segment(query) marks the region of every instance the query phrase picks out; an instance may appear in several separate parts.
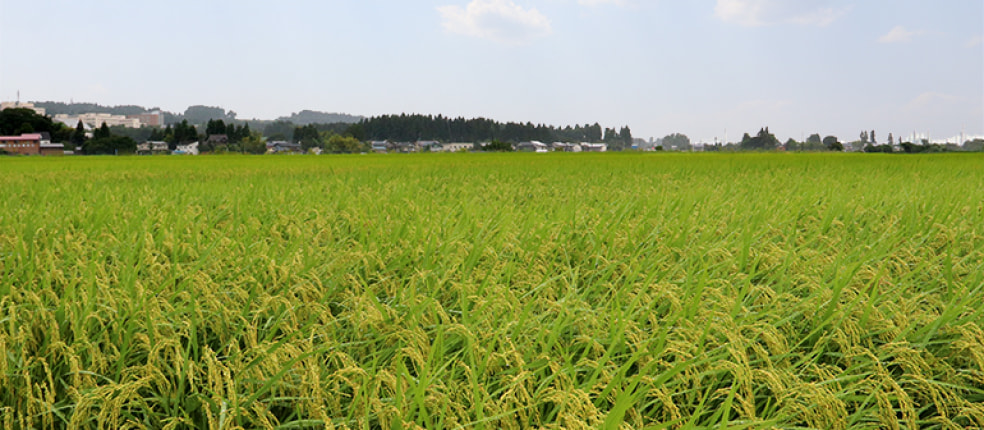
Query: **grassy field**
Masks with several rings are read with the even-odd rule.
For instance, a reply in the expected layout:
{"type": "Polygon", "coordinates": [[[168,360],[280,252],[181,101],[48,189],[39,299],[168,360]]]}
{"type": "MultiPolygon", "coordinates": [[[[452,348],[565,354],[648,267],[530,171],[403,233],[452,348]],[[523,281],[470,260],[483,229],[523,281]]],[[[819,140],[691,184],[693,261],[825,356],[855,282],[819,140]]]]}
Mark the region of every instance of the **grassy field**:
{"type": "Polygon", "coordinates": [[[984,155],[768,154],[438,154],[341,156],[2,158],[0,168],[0,427],[8,429],[88,428],[209,429],[264,428],[436,429],[605,428],[984,428],[984,155]]]}

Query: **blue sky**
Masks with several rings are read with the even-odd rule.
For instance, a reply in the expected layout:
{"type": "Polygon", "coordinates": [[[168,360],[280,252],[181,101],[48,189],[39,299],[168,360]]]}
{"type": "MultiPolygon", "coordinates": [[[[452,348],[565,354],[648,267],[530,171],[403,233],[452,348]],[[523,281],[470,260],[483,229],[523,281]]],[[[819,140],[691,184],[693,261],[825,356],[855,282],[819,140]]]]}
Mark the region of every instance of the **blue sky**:
{"type": "Polygon", "coordinates": [[[851,141],[863,130],[877,129],[877,136],[927,134],[936,139],[984,133],[984,3],[979,0],[916,1],[838,0],[556,0],[256,1],[16,0],[0,0],[0,99],[47,100],[146,105],[179,112],[196,103],[236,110],[240,118],[270,119],[305,109],[368,115],[411,112],[565,125],[599,122],[605,127],[631,126],[634,136],[648,138],[681,131],[695,140],[737,139],[766,125],[781,139],[802,138],[815,132],[851,141]]]}

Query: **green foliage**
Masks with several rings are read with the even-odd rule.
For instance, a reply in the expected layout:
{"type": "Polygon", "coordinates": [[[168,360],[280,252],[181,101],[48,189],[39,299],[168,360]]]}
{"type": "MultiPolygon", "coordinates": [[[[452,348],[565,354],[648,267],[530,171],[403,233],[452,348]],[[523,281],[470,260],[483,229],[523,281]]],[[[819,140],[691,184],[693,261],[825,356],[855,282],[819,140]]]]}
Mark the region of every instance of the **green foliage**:
{"type": "Polygon", "coordinates": [[[79,119],[71,137],[71,143],[77,146],[81,146],[85,142],[86,138],[86,134],[83,122],[79,119]]]}
{"type": "Polygon", "coordinates": [[[690,138],[684,134],[678,133],[674,133],[663,137],[661,143],[664,148],[673,149],[680,151],[688,151],[692,148],[690,138]]]}
{"type": "Polygon", "coordinates": [[[257,132],[251,132],[250,134],[242,139],[240,144],[243,151],[250,154],[264,154],[266,151],[266,144],[261,133],[257,132]]]}
{"type": "Polygon", "coordinates": [[[936,144],[916,144],[909,142],[904,142],[900,144],[903,153],[927,153],[946,152],[946,148],[942,145],[936,144]]]}
{"type": "Polygon", "coordinates": [[[966,141],[962,146],[963,150],[968,151],[984,151],[984,139],[977,138],[975,139],[966,141]]]}
{"type": "Polygon", "coordinates": [[[869,153],[890,153],[894,152],[893,146],[885,144],[881,145],[872,145],[870,144],[864,147],[864,152],[869,153]]]}
{"type": "Polygon", "coordinates": [[[493,140],[481,146],[481,150],[487,152],[511,152],[515,150],[510,143],[498,140],[493,140]]]}
{"type": "Polygon", "coordinates": [[[304,126],[308,125],[341,123],[348,124],[354,124],[364,119],[363,117],[339,113],[329,113],[307,110],[303,110],[297,113],[294,113],[289,116],[280,117],[276,120],[304,126]]]}
{"type": "Polygon", "coordinates": [[[827,150],[836,151],[843,151],[844,147],[842,143],[838,140],[836,136],[829,135],[823,138],[822,144],[827,150]]]}
{"type": "Polygon", "coordinates": [[[274,121],[266,126],[263,130],[263,135],[270,140],[280,140],[291,141],[293,138],[294,124],[286,121],[274,121]]]}
{"type": "Polygon", "coordinates": [[[52,133],[60,129],[61,125],[53,122],[49,117],[45,116],[39,115],[31,109],[23,108],[8,108],[0,111],[0,135],[18,135],[23,133],[46,132],[52,133]]]}
{"type": "Polygon", "coordinates": [[[92,138],[83,143],[82,148],[84,153],[88,155],[112,155],[131,154],[136,151],[137,142],[128,136],[103,136],[101,134],[92,138]]]}
{"type": "Polygon", "coordinates": [[[93,135],[93,139],[101,139],[110,137],[112,135],[111,131],[105,122],[103,122],[100,127],[94,130],[93,135]]]}
{"type": "Polygon", "coordinates": [[[354,137],[336,135],[332,135],[327,140],[324,146],[324,151],[331,153],[355,153],[366,152],[368,151],[368,147],[354,137]]]}
{"type": "MultiPolygon", "coordinates": [[[[768,131],[768,127],[763,127],[754,138],[745,133],[742,141],[740,144],[740,148],[744,150],[773,150],[779,147],[780,143],[776,137],[768,131]]],[[[806,144],[809,145],[809,138],[806,144]]],[[[819,139],[819,135],[815,136],[819,139]]]]}
{"type": "Polygon", "coordinates": [[[171,132],[172,137],[171,142],[178,144],[185,144],[200,141],[200,137],[195,126],[189,124],[188,120],[183,120],[174,126],[171,132]]]}
{"type": "Polygon", "coordinates": [[[199,105],[194,105],[187,108],[184,112],[182,119],[193,125],[196,124],[201,125],[205,124],[210,120],[215,120],[234,121],[236,116],[236,112],[226,110],[220,107],[216,107],[199,105]]]}
{"type": "Polygon", "coordinates": [[[307,151],[312,148],[317,147],[321,147],[325,145],[325,142],[322,138],[321,134],[315,125],[304,125],[306,126],[297,127],[292,131],[293,140],[301,145],[302,150],[307,151]]]}

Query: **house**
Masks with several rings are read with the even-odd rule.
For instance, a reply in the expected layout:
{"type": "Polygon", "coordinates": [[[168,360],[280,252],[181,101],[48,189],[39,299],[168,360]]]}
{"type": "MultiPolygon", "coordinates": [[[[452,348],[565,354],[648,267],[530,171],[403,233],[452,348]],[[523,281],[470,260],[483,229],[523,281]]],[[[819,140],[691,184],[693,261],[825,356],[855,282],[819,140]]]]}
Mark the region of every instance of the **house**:
{"type": "Polygon", "coordinates": [[[285,141],[274,141],[272,142],[267,142],[267,153],[301,153],[302,151],[301,145],[297,143],[293,143],[285,141]]]}
{"type": "Polygon", "coordinates": [[[39,155],[41,145],[42,135],[38,133],[25,133],[18,136],[0,136],[0,150],[7,152],[5,153],[24,155],[39,155]]]}
{"type": "Polygon", "coordinates": [[[379,153],[385,153],[389,150],[391,146],[390,142],[386,141],[371,141],[371,151],[379,153]]]}
{"type": "Polygon", "coordinates": [[[581,152],[582,150],[581,146],[575,143],[553,142],[552,147],[555,151],[566,152],[581,152]]]}
{"type": "Polygon", "coordinates": [[[64,144],[60,143],[50,143],[40,143],[40,155],[45,156],[61,156],[66,154],[64,144]]]}
{"type": "Polygon", "coordinates": [[[228,136],[225,134],[212,134],[208,136],[208,137],[206,142],[212,146],[219,145],[223,145],[228,144],[228,136]]]}
{"type": "Polygon", "coordinates": [[[603,143],[582,143],[580,144],[582,151],[587,152],[607,152],[607,144],[603,143]]]}
{"type": "Polygon", "coordinates": [[[441,146],[442,146],[439,142],[435,141],[416,141],[415,145],[418,151],[422,151],[427,150],[427,151],[436,152],[440,151],[441,146]]]}
{"type": "Polygon", "coordinates": [[[392,144],[391,150],[396,152],[405,153],[409,153],[418,152],[419,148],[414,143],[410,142],[397,142],[392,144]]]}
{"type": "Polygon", "coordinates": [[[548,146],[542,142],[536,141],[530,141],[528,142],[521,142],[515,146],[516,151],[525,152],[531,152],[544,153],[549,151],[548,146]]]}
{"type": "Polygon", "coordinates": [[[137,154],[165,154],[169,153],[169,147],[167,142],[159,141],[147,141],[137,145],[137,154]]]}
{"type": "Polygon", "coordinates": [[[474,147],[474,143],[460,142],[441,144],[439,148],[436,149],[432,148],[432,151],[445,152],[454,152],[471,151],[474,147]]]}
{"type": "Polygon", "coordinates": [[[178,155],[199,155],[199,142],[196,141],[185,145],[177,145],[176,149],[171,154],[178,155]]]}

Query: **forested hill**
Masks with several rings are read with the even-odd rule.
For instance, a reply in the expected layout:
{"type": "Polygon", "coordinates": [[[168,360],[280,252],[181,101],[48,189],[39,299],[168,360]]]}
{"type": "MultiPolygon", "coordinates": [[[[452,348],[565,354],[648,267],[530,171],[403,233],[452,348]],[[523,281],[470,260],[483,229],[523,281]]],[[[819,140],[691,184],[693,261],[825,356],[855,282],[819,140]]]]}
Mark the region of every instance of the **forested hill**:
{"type": "Polygon", "coordinates": [[[58,114],[77,115],[88,113],[106,113],[116,115],[131,115],[140,114],[154,110],[158,110],[158,108],[152,108],[148,109],[141,106],[133,105],[105,106],[93,103],[69,103],[49,101],[33,102],[34,106],[46,109],[46,113],[51,116],[58,114]]]}
{"type": "Polygon", "coordinates": [[[277,119],[279,121],[286,121],[298,125],[321,124],[346,123],[356,123],[364,119],[364,117],[340,113],[329,113],[307,110],[303,110],[288,116],[284,116],[277,119]]]}

